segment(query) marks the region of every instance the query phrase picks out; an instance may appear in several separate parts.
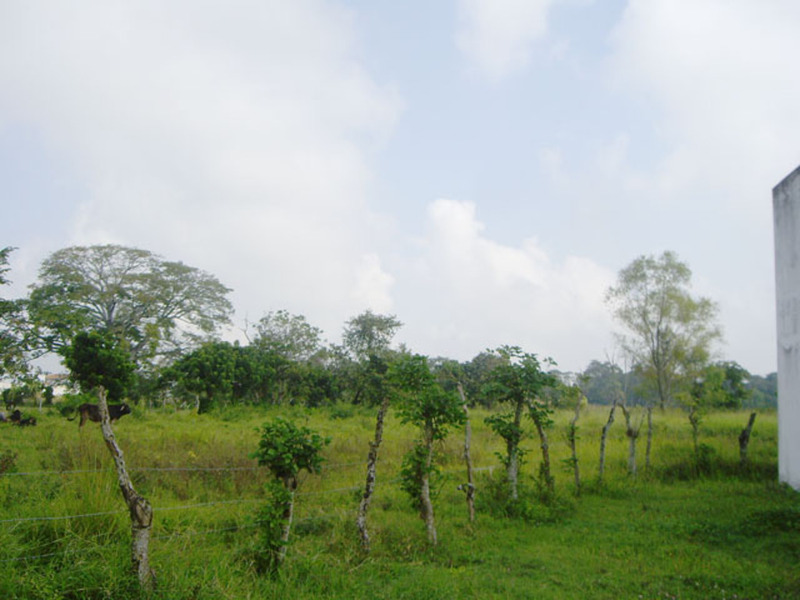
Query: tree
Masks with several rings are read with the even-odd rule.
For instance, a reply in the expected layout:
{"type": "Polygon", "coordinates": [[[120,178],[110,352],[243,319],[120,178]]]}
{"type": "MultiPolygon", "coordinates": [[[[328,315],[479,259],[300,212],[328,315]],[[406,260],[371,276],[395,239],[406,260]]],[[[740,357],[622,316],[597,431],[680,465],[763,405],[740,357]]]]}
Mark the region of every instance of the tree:
{"type": "Polygon", "coordinates": [[[335,365],[334,370],[338,379],[352,390],[352,402],[379,406],[376,416],[375,437],[369,444],[365,485],[359,505],[356,522],[360,535],[362,550],[370,551],[370,542],[367,524],[367,514],[375,487],[378,455],[383,435],[384,421],[390,402],[389,384],[386,376],[389,366],[390,353],[389,346],[395,333],[402,325],[393,315],[376,315],[368,310],[346,322],[343,334],[343,345],[331,347],[331,354],[335,365]]]}
{"type": "MultiPolygon", "coordinates": [[[[9,375],[18,375],[27,372],[26,352],[27,348],[24,335],[23,304],[20,300],[10,300],[0,297],[0,378],[9,375]]],[[[8,265],[8,258],[14,247],[0,248],[0,287],[9,284],[6,274],[10,269],[8,265]]]]}
{"type": "Polygon", "coordinates": [[[111,336],[97,332],[81,332],[75,336],[71,345],[62,349],[66,366],[70,370],[72,379],[87,393],[99,393],[113,401],[118,401],[123,399],[132,381],[134,370],[134,366],[127,354],[111,336]]]}
{"type": "Polygon", "coordinates": [[[258,460],[258,464],[269,469],[275,480],[270,490],[272,500],[261,512],[262,530],[261,550],[259,564],[261,570],[275,572],[285,558],[293,514],[294,495],[298,485],[298,476],[302,469],[312,473],[319,473],[323,459],[320,451],[331,441],[304,427],[299,427],[288,421],[278,418],[263,425],[258,449],[252,456],[258,460]]]}
{"type": "Polygon", "coordinates": [[[195,397],[198,414],[205,413],[217,402],[231,400],[235,389],[237,361],[237,351],[231,343],[221,342],[207,342],[190,353],[184,355],[163,372],[165,380],[174,383],[180,392],[187,392],[195,397]]]}
{"type": "Polygon", "coordinates": [[[498,354],[488,351],[477,354],[471,361],[463,364],[463,385],[466,396],[474,402],[476,401],[484,404],[486,408],[491,408],[492,398],[481,393],[483,387],[488,380],[489,374],[495,367],[503,363],[503,359],[498,354]]]}
{"type": "Polygon", "coordinates": [[[320,350],[322,330],[309,324],[304,316],[291,314],[285,310],[278,310],[267,314],[255,324],[256,334],[252,342],[254,346],[274,352],[289,360],[296,361],[307,361],[320,350]]]}
{"type": "Polygon", "coordinates": [[[746,387],[751,395],[747,402],[747,407],[771,407],[773,408],[777,406],[777,373],[773,372],[765,376],[755,375],[751,375],[748,382],[746,383],[746,387]]]}
{"type": "Polygon", "coordinates": [[[616,285],[608,289],[606,299],[615,317],[629,332],[618,336],[622,347],[638,364],[645,378],[654,390],[659,403],[663,407],[670,403],[676,383],[685,372],[687,364],[708,361],[714,343],[721,339],[721,331],[716,322],[718,307],[710,299],[692,296],[690,292],[691,271],[686,263],[681,262],[673,252],[666,251],[660,257],[642,256],[620,271],[616,285]]]}
{"type": "Polygon", "coordinates": [[[527,407],[529,417],[533,419],[540,437],[543,455],[543,464],[547,486],[551,485],[549,474],[549,458],[546,437],[541,437],[549,423],[549,409],[539,398],[540,394],[545,388],[556,384],[555,378],[542,370],[539,361],[534,354],[525,353],[517,346],[501,346],[494,353],[503,360],[488,375],[488,380],[483,389],[485,394],[494,401],[512,406],[510,412],[496,415],[486,418],[486,423],[506,442],[506,454],[503,458],[506,468],[511,498],[515,501],[518,497],[518,476],[523,450],[519,447],[524,435],[522,420],[527,407]]]}
{"type": "Polygon", "coordinates": [[[110,336],[94,332],[80,332],[69,347],[63,349],[66,363],[74,380],[78,382],[83,390],[97,392],[101,421],[101,430],[106,444],[115,462],[120,489],[129,511],[132,530],[132,565],[143,591],[151,591],[155,573],[150,569],[148,550],[153,517],[153,509],[149,502],[136,492],[129,477],[122,452],[117,443],[110,422],[107,398],[117,399],[123,396],[132,378],[134,367],[127,354],[110,336]]]}
{"type": "Polygon", "coordinates": [[[750,398],[751,391],[744,386],[750,374],[735,362],[730,361],[705,365],[695,373],[693,380],[686,385],[678,394],[679,402],[687,411],[689,421],[692,428],[694,453],[699,470],[703,467],[699,443],[699,429],[703,418],[710,409],[736,409],[741,408],[744,402],[750,398]]]}
{"type": "Polygon", "coordinates": [[[377,356],[386,352],[395,334],[402,324],[394,315],[377,315],[368,310],[363,313],[347,321],[343,334],[343,344],[357,360],[362,361],[373,355],[377,356]]]}
{"type": "Polygon", "coordinates": [[[231,320],[232,307],[226,296],[230,291],[211,275],[182,263],[167,261],[149,251],[115,245],[69,247],[57,251],[44,260],[39,271],[39,282],[32,287],[29,300],[29,314],[41,344],[49,351],[61,349],[80,331],[106,331],[120,342],[136,362],[166,355],[214,334],[231,320]]]}
{"type": "Polygon", "coordinates": [[[723,369],[725,373],[722,386],[726,396],[724,401],[722,407],[730,409],[738,409],[747,405],[750,401],[753,394],[752,389],[748,386],[751,376],[749,372],[734,361],[725,361],[714,365],[723,369]]]}
{"type": "Polygon", "coordinates": [[[402,423],[412,423],[420,429],[421,439],[417,441],[412,451],[407,454],[403,462],[403,487],[411,495],[414,504],[426,525],[429,541],[435,545],[437,537],[430,491],[430,477],[435,468],[433,464],[433,443],[445,438],[450,427],[463,424],[465,417],[458,394],[444,390],[438,383],[428,364],[427,358],[420,355],[404,355],[391,366],[389,376],[400,398],[398,412],[402,423]]]}

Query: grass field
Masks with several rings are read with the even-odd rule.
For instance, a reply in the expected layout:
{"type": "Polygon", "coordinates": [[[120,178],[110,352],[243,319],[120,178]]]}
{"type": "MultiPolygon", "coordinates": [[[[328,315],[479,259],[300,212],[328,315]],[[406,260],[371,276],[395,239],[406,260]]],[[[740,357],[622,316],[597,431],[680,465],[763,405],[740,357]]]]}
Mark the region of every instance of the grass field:
{"type": "MultiPolygon", "coordinates": [[[[435,508],[440,545],[429,547],[424,527],[397,482],[402,455],[411,447],[414,431],[389,418],[380,454],[377,489],[368,518],[374,547],[368,556],[361,553],[354,523],[375,411],[339,406],[308,411],[296,408],[232,408],[200,416],[186,412],[136,409],[114,427],[137,490],[150,500],[155,510],[150,562],[158,574],[154,599],[247,598],[582,598],[615,599],[800,598],[800,494],[777,484],[777,427],[775,413],[760,413],[751,437],[749,469],[740,469],[737,436],[748,420],[745,412],[707,415],[701,429],[704,463],[698,474],[688,421],[681,412],[656,412],[651,467],[644,470],[645,435],[639,437],[639,477],[627,475],[627,442],[620,414],[610,433],[604,486],[597,486],[599,435],[609,409],[591,406],[579,421],[579,458],[583,484],[580,496],[574,486],[566,438],[569,413],[557,414],[550,434],[558,497],[546,504],[539,501],[533,476],[540,458],[533,439],[528,439],[521,501],[510,507],[502,501],[503,471],[495,454],[502,446],[483,423],[486,412],[473,412],[472,461],[478,472],[477,520],[470,525],[463,494],[455,486],[465,481],[462,433],[452,434],[438,450],[443,475],[436,485],[435,508]],[[298,492],[296,516],[286,563],[276,578],[257,575],[252,563],[258,525],[255,518],[267,476],[248,455],[257,448],[260,424],[280,414],[330,437],[323,474],[305,476],[298,492]]],[[[54,412],[39,414],[37,428],[0,427],[0,490],[0,598],[138,598],[137,585],[130,575],[130,522],[117,485],[113,464],[96,424],[79,428],[54,412]]]]}

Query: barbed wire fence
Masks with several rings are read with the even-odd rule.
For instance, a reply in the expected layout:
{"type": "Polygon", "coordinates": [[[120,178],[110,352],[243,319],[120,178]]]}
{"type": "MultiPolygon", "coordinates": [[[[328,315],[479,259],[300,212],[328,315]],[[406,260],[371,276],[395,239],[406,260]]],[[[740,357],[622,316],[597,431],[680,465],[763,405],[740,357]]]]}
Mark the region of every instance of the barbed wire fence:
{"type": "MultiPolygon", "coordinates": [[[[37,522],[74,520],[126,514],[126,508],[112,511],[100,511],[66,515],[46,515],[0,519],[0,525],[37,522]]],[[[261,523],[256,520],[246,523],[197,531],[186,531],[166,533],[153,536],[152,540],[171,540],[175,538],[229,533],[257,528],[261,523]]],[[[185,511],[201,508],[260,503],[265,501],[264,497],[208,501],[199,503],[154,507],[154,512],[185,511]]],[[[189,466],[185,467],[154,467],[132,468],[130,472],[208,472],[265,471],[264,467],[206,467],[189,466]]],[[[25,477],[74,475],[92,473],[100,474],[109,473],[111,469],[100,468],[96,469],[48,470],[3,473],[0,477],[25,477]]],[[[36,560],[85,552],[85,549],[70,549],[54,552],[31,554],[9,558],[0,558],[0,564],[31,562],[36,560]]],[[[363,483],[353,485],[324,490],[302,491],[295,493],[299,498],[359,491],[363,489],[363,483]]],[[[325,470],[362,466],[364,462],[326,464],[325,470]]],[[[294,522],[299,523],[326,517],[322,514],[298,519],[294,522]]],[[[401,478],[397,476],[383,482],[382,485],[393,485],[400,482],[401,478]]],[[[473,468],[473,472],[488,471],[492,473],[496,466],[473,468]]],[[[102,537],[107,537],[107,534],[98,534],[81,540],[90,542],[102,537]]],[[[54,540],[34,548],[54,545],[59,540],[54,540]]],[[[457,470],[449,470],[442,474],[455,474],[457,470]]],[[[328,518],[339,518],[342,514],[326,516],[328,518]]],[[[352,514],[356,515],[356,510],[352,509],[352,514]]]]}

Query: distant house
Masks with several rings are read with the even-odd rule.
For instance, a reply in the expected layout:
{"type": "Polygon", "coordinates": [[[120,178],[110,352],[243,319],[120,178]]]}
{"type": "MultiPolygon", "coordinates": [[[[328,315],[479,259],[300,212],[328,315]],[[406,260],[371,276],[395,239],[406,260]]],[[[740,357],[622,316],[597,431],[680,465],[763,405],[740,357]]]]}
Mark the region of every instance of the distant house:
{"type": "Polygon", "coordinates": [[[54,395],[54,397],[58,397],[70,392],[71,390],[71,386],[69,378],[69,374],[63,373],[56,374],[44,374],[44,382],[45,387],[52,387],[54,395]]]}

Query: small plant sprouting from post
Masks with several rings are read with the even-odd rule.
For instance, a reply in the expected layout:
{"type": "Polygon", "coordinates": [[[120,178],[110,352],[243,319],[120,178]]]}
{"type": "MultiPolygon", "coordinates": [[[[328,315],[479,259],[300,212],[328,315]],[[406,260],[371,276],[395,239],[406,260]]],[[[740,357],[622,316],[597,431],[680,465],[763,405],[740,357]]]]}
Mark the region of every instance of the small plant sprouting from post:
{"type": "Polygon", "coordinates": [[[259,572],[276,573],[285,558],[292,521],[294,497],[298,484],[298,475],[304,469],[311,473],[319,473],[323,461],[321,450],[331,441],[304,427],[299,427],[284,419],[278,418],[263,425],[258,450],[250,456],[258,460],[259,465],[268,467],[274,478],[268,485],[269,501],[259,512],[260,534],[258,545],[256,549],[256,567],[259,572]]]}
{"type": "Polygon", "coordinates": [[[71,345],[62,350],[66,365],[70,370],[72,379],[78,382],[83,390],[97,392],[102,435],[115,463],[120,490],[128,507],[131,520],[132,541],[131,548],[131,561],[142,591],[151,592],[155,583],[155,576],[149,562],[149,544],[153,518],[153,509],[148,500],[136,492],[127,470],[122,451],[117,442],[111,426],[107,398],[121,399],[130,385],[135,367],[127,352],[107,333],[93,332],[81,332],[73,338],[71,345]]]}
{"type": "Polygon", "coordinates": [[[470,523],[474,523],[475,519],[475,512],[474,501],[476,489],[474,481],[471,453],[471,442],[472,432],[468,406],[463,386],[459,381],[457,388],[463,407],[465,418],[465,431],[464,456],[467,473],[467,482],[459,486],[459,490],[465,491],[470,523]]]}
{"type": "Polygon", "coordinates": [[[544,388],[555,386],[556,380],[552,375],[543,371],[535,354],[524,353],[519,347],[503,346],[494,352],[502,361],[489,373],[488,382],[483,389],[484,393],[493,400],[510,404],[512,409],[510,413],[495,415],[486,419],[486,423],[506,442],[507,454],[501,458],[506,468],[511,500],[518,500],[518,479],[520,466],[524,452],[520,445],[524,435],[522,427],[522,418],[526,407],[539,435],[542,453],[541,476],[546,488],[551,492],[553,487],[549,461],[549,450],[545,429],[549,426],[551,410],[546,401],[538,397],[544,388]]]}
{"type": "Polygon", "coordinates": [[[564,394],[570,403],[574,403],[575,409],[574,415],[569,423],[566,436],[571,452],[571,456],[566,461],[573,471],[576,491],[576,495],[580,495],[581,491],[581,480],[580,475],[579,460],[577,452],[577,442],[579,438],[577,423],[579,419],[584,397],[579,387],[575,386],[568,386],[565,391],[564,394]]]}
{"type": "MultiPolygon", "coordinates": [[[[434,482],[442,475],[432,459],[428,465],[428,451],[424,444],[417,441],[409,452],[403,457],[400,474],[400,486],[408,495],[413,508],[418,511],[422,519],[426,520],[426,507],[422,499],[422,483],[425,478],[430,482],[434,482]]],[[[436,486],[429,483],[429,489],[436,486]]]]}
{"type": "Polygon", "coordinates": [[[458,396],[443,389],[431,371],[426,357],[419,355],[404,355],[390,367],[390,379],[399,398],[398,412],[402,422],[416,425],[420,429],[421,439],[403,463],[403,488],[410,493],[425,523],[430,543],[436,546],[437,538],[430,489],[431,474],[435,472],[433,442],[445,438],[450,428],[462,424],[465,418],[458,396]]]}

